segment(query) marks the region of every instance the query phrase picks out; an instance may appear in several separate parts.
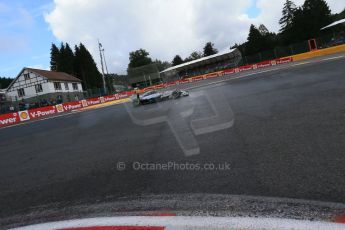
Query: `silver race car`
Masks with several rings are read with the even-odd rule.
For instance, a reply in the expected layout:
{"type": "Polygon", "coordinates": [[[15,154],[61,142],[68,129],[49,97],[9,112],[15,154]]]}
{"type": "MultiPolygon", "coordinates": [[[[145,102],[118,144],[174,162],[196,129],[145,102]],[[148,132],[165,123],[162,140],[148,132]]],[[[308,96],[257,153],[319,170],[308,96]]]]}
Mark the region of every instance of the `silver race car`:
{"type": "Polygon", "coordinates": [[[186,91],[180,90],[166,91],[160,92],[153,90],[154,91],[149,91],[142,94],[138,96],[133,96],[132,99],[133,104],[138,105],[142,105],[154,103],[168,100],[173,99],[177,99],[182,97],[189,96],[189,93],[186,91]]]}
{"type": "Polygon", "coordinates": [[[158,102],[162,100],[162,93],[155,91],[149,91],[139,96],[140,105],[141,104],[149,104],[158,102]]]}

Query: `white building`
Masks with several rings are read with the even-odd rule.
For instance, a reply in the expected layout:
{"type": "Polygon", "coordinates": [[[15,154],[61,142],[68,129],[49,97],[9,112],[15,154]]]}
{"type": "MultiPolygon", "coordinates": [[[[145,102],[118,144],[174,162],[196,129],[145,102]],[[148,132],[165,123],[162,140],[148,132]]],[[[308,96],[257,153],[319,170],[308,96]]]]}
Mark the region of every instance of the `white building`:
{"type": "Polygon", "coordinates": [[[6,91],[7,97],[10,97],[12,101],[18,101],[23,100],[28,101],[35,102],[42,99],[51,100],[55,100],[61,102],[72,101],[79,100],[83,98],[83,91],[80,79],[66,73],[60,72],[51,71],[29,68],[23,68],[16,78],[8,87],[6,91]]]}

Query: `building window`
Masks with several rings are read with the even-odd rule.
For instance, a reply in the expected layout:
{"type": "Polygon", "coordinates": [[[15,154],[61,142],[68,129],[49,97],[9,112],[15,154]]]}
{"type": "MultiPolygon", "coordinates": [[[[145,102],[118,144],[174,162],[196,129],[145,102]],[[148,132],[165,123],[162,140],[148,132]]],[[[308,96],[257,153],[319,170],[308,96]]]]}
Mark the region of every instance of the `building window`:
{"type": "Polygon", "coordinates": [[[25,96],[25,93],[24,88],[21,88],[17,90],[18,96],[21,97],[25,96]]]}
{"type": "Polygon", "coordinates": [[[65,89],[65,90],[69,90],[69,87],[67,82],[64,83],[65,89]]]}
{"type": "Polygon", "coordinates": [[[59,82],[54,82],[54,89],[57,90],[62,90],[61,85],[61,83],[59,82]]]}
{"type": "Polygon", "coordinates": [[[43,89],[41,84],[39,84],[35,85],[36,94],[37,93],[43,92],[43,89]]]}
{"type": "Polygon", "coordinates": [[[74,90],[78,90],[78,84],[76,83],[72,83],[73,89],[74,90]]]}
{"type": "Polygon", "coordinates": [[[26,80],[30,80],[30,75],[31,74],[27,73],[25,74],[24,75],[24,79],[26,80]]]}

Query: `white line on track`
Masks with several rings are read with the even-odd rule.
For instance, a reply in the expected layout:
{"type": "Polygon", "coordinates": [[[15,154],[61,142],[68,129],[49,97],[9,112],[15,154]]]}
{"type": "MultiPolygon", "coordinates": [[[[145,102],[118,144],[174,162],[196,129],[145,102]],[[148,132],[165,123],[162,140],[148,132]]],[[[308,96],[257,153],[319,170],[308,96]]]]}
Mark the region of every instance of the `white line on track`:
{"type": "Polygon", "coordinates": [[[339,59],[345,57],[345,55],[339,55],[341,56],[331,57],[329,57],[321,60],[330,60],[339,59]]]}
{"type": "Polygon", "coordinates": [[[0,130],[3,129],[19,126],[33,123],[40,121],[47,120],[60,117],[71,115],[73,114],[72,112],[68,112],[68,113],[58,115],[44,118],[28,121],[21,123],[16,124],[3,127],[0,128],[0,130]]]}
{"type": "Polygon", "coordinates": [[[326,230],[330,229],[334,230],[339,229],[344,229],[344,224],[340,224],[329,222],[314,221],[277,218],[269,218],[233,217],[226,217],[194,216],[190,217],[186,216],[174,216],[168,217],[150,216],[132,216],[128,217],[104,217],[72,220],[34,225],[17,228],[17,230],[43,230],[71,228],[80,227],[113,226],[161,226],[168,230],[199,229],[197,230],[210,229],[216,230],[223,229],[281,229],[310,230],[321,229],[326,230]]]}

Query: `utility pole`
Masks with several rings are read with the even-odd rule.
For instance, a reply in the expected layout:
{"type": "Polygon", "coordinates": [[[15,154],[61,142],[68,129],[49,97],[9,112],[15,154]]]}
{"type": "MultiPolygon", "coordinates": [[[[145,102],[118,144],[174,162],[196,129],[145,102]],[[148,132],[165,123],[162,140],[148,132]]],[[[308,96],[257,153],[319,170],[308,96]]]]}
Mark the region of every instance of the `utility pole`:
{"type": "Polygon", "coordinates": [[[105,66],[106,74],[109,74],[108,70],[105,56],[104,52],[105,52],[104,48],[102,49],[104,62],[105,66]]]}
{"type": "Polygon", "coordinates": [[[110,92],[109,91],[108,89],[108,93],[110,93],[112,94],[114,89],[113,87],[114,81],[114,80],[113,76],[110,76],[108,70],[106,60],[105,54],[105,50],[103,47],[102,52],[103,52],[103,56],[105,67],[106,73],[108,77],[108,81],[107,83],[110,90],[110,92]]]}
{"type": "Polygon", "coordinates": [[[102,48],[102,44],[101,44],[98,39],[99,50],[100,54],[101,63],[102,75],[103,85],[103,89],[105,94],[107,93],[106,86],[104,71],[103,61],[102,52],[103,51],[105,50],[102,48]]]}

